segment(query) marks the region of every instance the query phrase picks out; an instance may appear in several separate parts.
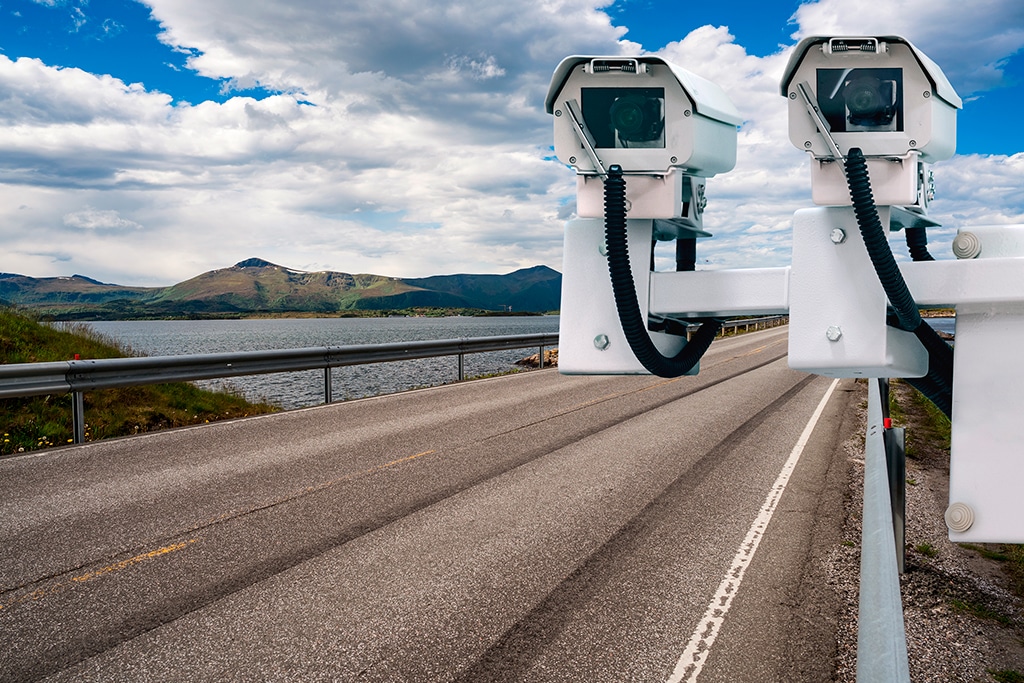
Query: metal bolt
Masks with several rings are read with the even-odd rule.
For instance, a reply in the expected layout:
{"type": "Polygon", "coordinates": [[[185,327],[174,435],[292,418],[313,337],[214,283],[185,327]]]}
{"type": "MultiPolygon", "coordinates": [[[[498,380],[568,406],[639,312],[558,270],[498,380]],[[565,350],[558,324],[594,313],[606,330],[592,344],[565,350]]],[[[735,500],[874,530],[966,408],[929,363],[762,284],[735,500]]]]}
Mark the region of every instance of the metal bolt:
{"type": "Polygon", "coordinates": [[[569,159],[569,163],[571,164],[575,164],[577,160],[575,156],[571,156],[569,159]]]}
{"type": "Polygon", "coordinates": [[[670,163],[674,163],[673,164],[677,163],[678,159],[676,156],[672,156],[670,159],[670,163]]]}
{"type": "Polygon", "coordinates": [[[593,342],[595,347],[599,350],[603,351],[607,349],[610,345],[610,341],[608,336],[604,334],[600,334],[595,337],[593,342]]]}
{"type": "Polygon", "coordinates": [[[812,142],[810,141],[805,141],[804,146],[805,148],[810,149],[812,146],[812,142]]]}
{"type": "Polygon", "coordinates": [[[689,110],[684,110],[683,115],[684,113],[684,117],[690,117],[691,115],[691,111],[689,110]]]}
{"type": "Polygon", "coordinates": [[[555,110],[554,115],[557,117],[561,117],[562,115],[562,111],[560,110],[555,110]]]}
{"type": "Polygon", "coordinates": [[[828,340],[832,342],[836,342],[840,340],[842,336],[842,332],[840,327],[834,325],[829,327],[826,331],[826,336],[828,340]]]}
{"type": "Polygon", "coordinates": [[[926,98],[930,98],[931,96],[931,92],[929,91],[924,91],[923,93],[923,97],[926,98]]]}
{"type": "Polygon", "coordinates": [[[847,236],[845,231],[841,228],[836,228],[831,231],[830,236],[831,241],[835,244],[840,244],[845,242],[847,236]]]}
{"type": "Polygon", "coordinates": [[[791,92],[790,94],[789,92],[789,99],[794,100],[797,98],[797,94],[795,92],[791,92]]]}
{"type": "Polygon", "coordinates": [[[912,140],[914,139],[910,140],[909,145],[911,147],[916,147],[917,143],[916,140],[912,140]]]}

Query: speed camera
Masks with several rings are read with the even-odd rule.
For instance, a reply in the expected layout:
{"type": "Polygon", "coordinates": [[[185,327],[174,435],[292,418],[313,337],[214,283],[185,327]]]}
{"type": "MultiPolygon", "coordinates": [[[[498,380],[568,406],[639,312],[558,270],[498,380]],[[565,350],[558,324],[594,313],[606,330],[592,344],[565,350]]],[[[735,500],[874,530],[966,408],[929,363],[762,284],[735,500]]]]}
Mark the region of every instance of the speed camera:
{"type": "Polygon", "coordinates": [[[741,120],[732,102],[718,85],[655,56],[619,57],[568,56],[554,71],[545,102],[547,112],[554,115],[554,149],[558,159],[574,168],[578,175],[578,216],[602,217],[601,187],[608,168],[617,164],[631,180],[629,187],[629,218],[674,218],[695,206],[703,193],[703,182],[694,179],[707,178],[735,167],[737,127],[741,120]]]}
{"type": "Polygon", "coordinates": [[[812,192],[816,205],[841,205],[850,203],[841,165],[834,163],[852,148],[859,148],[867,159],[880,205],[914,206],[923,204],[926,180],[919,164],[946,160],[954,154],[956,139],[956,112],[963,103],[939,67],[906,39],[896,36],[863,37],[855,36],[816,36],[803,39],[796,47],[785,70],[780,90],[789,101],[789,135],[792,143],[812,156],[812,192]]]}

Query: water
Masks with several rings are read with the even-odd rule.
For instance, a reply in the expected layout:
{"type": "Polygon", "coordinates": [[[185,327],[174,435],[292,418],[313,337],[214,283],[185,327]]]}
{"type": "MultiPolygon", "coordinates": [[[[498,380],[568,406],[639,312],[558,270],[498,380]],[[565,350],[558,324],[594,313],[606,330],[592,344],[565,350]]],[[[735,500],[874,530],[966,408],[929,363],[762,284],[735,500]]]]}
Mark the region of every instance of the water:
{"type": "Polygon", "coordinates": [[[955,334],[955,317],[946,317],[944,318],[927,318],[925,319],[933,329],[950,334],[955,334]]]}
{"type": "MultiPolygon", "coordinates": [[[[176,355],[400,342],[408,341],[558,332],[558,316],[487,318],[452,317],[444,318],[325,318],[181,321],[108,321],[87,323],[96,331],[129,347],[136,352],[151,356],[176,355]]],[[[457,356],[335,368],[333,372],[332,389],[335,400],[351,399],[454,381],[457,377],[457,356]]],[[[198,382],[201,387],[234,391],[251,400],[269,401],[286,409],[323,403],[323,370],[251,376],[198,382]]],[[[465,372],[467,377],[513,369],[515,361],[537,352],[525,349],[465,355],[465,372]]]]}

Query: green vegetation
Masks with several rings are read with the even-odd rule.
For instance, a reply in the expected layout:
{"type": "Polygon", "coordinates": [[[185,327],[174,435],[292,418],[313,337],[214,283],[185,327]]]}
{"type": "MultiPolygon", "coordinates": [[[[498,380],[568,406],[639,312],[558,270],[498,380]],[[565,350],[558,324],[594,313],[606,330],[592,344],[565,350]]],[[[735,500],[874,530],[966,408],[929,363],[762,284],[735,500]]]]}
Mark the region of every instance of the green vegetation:
{"type": "MultiPolygon", "coordinates": [[[[896,390],[900,380],[893,380],[894,390],[890,392],[890,413],[896,423],[913,423],[913,428],[907,430],[906,452],[909,458],[922,459],[937,457],[948,464],[950,445],[951,424],[948,418],[919,392],[912,390],[904,391],[896,390]]],[[[1024,599],[1024,545],[1004,544],[978,545],[965,543],[962,547],[975,551],[985,558],[1003,563],[1009,576],[1012,588],[1017,595],[1024,599]]]]}
{"type": "Polygon", "coordinates": [[[976,602],[957,599],[951,599],[951,605],[956,611],[967,613],[982,619],[993,620],[1005,626],[1016,626],[1015,620],[1005,614],[995,611],[983,604],[976,602]]]}
{"type": "Polygon", "coordinates": [[[372,315],[467,315],[504,311],[544,311],[556,308],[559,304],[561,275],[545,266],[522,269],[506,275],[458,275],[411,279],[330,271],[304,272],[282,267],[254,257],[230,267],[210,271],[168,287],[128,287],[102,283],[83,276],[40,278],[0,273],[0,300],[31,310],[52,320],[195,319],[293,315],[324,316],[372,315]]]}
{"type": "Polygon", "coordinates": [[[1024,675],[1015,670],[995,670],[989,669],[988,672],[998,683],[1024,683],[1024,675]]]}
{"type": "Polygon", "coordinates": [[[938,550],[933,546],[929,543],[925,542],[915,546],[915,550],[919,553],[927,557],[934,557],[938,555],[938,550]]]}
{"type": "Polygon", "coordinates": [[[1010,577],[1012,587],[1017,595],[1024,598],[1024,545],[1014,544],[991,544],[987,545],[969,544],[961,544],[961,547],[974,551],[986,559],[1005,563],[1005,567],[1010,577]]]}
{"type": "MultiPolygon", "coordinates": [[[[253,404],[238,396],[201,390],[188,383],[169,384],[104,390],[85,393],[86,440],[93,440],[275,411],[275,407],[268,404],[253,404]]],[[[0,364],[70,360],[77,354],[83,359],[111,358],[132,355],[130,351],[103,337],[84,325],[47,325],[13,309],[0,309],[0,364]]],[[[0,456],[69,443],[72,439],[71,395],[64,394],[0,400],[0,456]]]]}
{"type": "MultiPolygon", "coordinates": [[[[908,458],[921,459],[920,449],[926,444],[929,448],[945,451],[947,459],[950,447],[951,423],[944,413],[920,393],[915,390],[900,393],[894,390],[890,392],[890,415],[895,423],[907,423],[909,415],[913,414],[916,419],[912,430],[908,430],[906,436],[906,453],[908,458]],[[907,405],[901,404],[900,399],[906,400],[907,405]]],[[[891,380],[895,386],[901,380],[891,380]]]]}

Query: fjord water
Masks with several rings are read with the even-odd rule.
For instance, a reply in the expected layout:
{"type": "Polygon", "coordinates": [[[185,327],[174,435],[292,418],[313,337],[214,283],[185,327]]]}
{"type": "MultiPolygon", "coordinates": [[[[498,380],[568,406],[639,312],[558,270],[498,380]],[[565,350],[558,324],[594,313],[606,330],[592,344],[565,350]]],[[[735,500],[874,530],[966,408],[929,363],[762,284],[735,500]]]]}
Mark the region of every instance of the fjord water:
{"type": "MultiPolygon", "coordinates": [[[[97,331],[143,355],[158,356],[367,344],[558,332],[559,316],[528,316],[524,317],[364,318],[327,318],[173,321],[106,321],[87,323],[97,331]]],[[[451,382],[457,378],[457,358],[453,356],[336,368],[332,371],[334,400],[350,399],[451,382]]],[[[197,382],[201,387],[233,390],[252,400],[265,400],[287,409],[323,403],[324,398],[323,371],[302,371],[197,382]]],[[[536,353],[535,349],[526,349],[466,355],[465,372],[467,377],[511,370],[516,360],[536,353]]]]}

